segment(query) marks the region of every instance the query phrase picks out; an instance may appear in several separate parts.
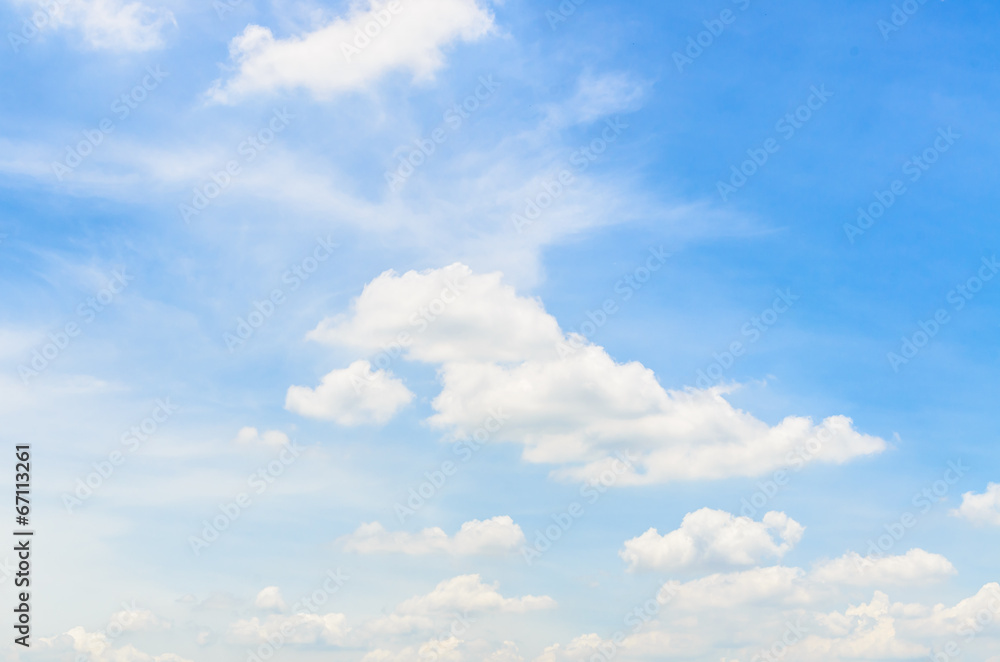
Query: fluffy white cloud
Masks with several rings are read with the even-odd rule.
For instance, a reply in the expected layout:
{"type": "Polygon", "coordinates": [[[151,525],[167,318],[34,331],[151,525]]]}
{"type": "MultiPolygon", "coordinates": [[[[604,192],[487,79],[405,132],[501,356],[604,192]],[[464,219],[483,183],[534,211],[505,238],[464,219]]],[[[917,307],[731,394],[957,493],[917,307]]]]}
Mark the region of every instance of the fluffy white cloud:
{"type": "Polygon", "coordinates": [[[933,554],[921,549],[911,549],[903,556],[875,556],[863,557],[855,552],[851,552],[841,557],[822,564],[813,570],[810,577],[819,582],[864,586],[891,585],[911,585],[939,581],[957,573],[956,569],[948,559],[938,554],[933,554]]]}
{"type": "Polygon", "coordinates": [[[927,655],[929,650],[926,646],[902,640],[897,636],[896,620],[890,612],[891,607],[888,596],[881,592],[876,592],[870,603],[850,607],[843,612],[816,616],[817,625],[827,631],[822,634],[811,634],[796,644],[796,653],[809,660],[823,660],[862,659],[875,660],[910,659],[927,655]]]}
{"type": "Polygon", "coordinates": [[[392,635],[421,630],[430,630],[446,621],[454,620],[454,613],[463,614],[486,612],[519,613],[554,608],[557,604],[551,597],[529,595],[518,598],[505,598],[498,590],[498,583],[485,584],[478,574],[458,576],[438,584],[430,593],[405,600],[388,616],[376,619],[366,624],[365,629],[371,636],[392,635]]]}
{"type": "Polygon", "coordinates": [[[385,370],[372,371],[370,362],[360,359],[345,369],[333,370],[324,377],[320,385],[316,389],[300,386],[293,386],[288,389],[286,400],[286,409],[307,417],[334,421],[342,425],[351,426],[366,424],[384,424],[398,411],[412,400],[414,396],[401,381],[385,370]]]}
{"type": "Polygon", "coordinates": [[[498,273],[476,275],[465,265],[455,264],[441,269],[399,275],[389,270],[372,281],[352,304],[351,313],[322,321],[310,335],[314,340],[374,353],[387,346],[374,365],[385,366],[394,353],[408,359],[438,364],[443,389],[431,404],[437,413],[428,422],[460,439],[471,437],[489,419],[503,418],[502,426],[492,432],[492,440],[521,443],[526,461],[562,465],[556,476],[584,481],[593,479],[610,468],[617,453],[632,452],[639,460],[616,482],[621,485],[758,475],[799,462],[842,462],[886,449],[884,440],[856,432],[849,417],[832,416],[815,425],[809,418],[789,416],[773,427],[734,407],[724,398],[725,389],[669,391],[661,387],[652,371],[636,362],[617,364],[604,349],[574,335],[567,336],[538,300],[517,295],[498,273]]]}
{"type": "Polygon", "coordinates": [[[240,642],[257,643],[279,638],[286,643],[297,644],[309,644],[324,643],[332,645],[338,645],[343,643],[350,630],[346,623],[346,615],[337,613],[331,613],[324,615],[304,613],[285,615],[272,615],[262,620],[256,617],[238,621],[231,626],[229,633],[231,637],[240,642]]]}
{"type": "Polygon", "coordinates": [[[995,636],[1000,629],[1000,584],[987,584],[977,594],[953,606],[893,603],[885,592],[875,591],[870,601],[828,611],[827,604],[843,598],[836,592],[803,590],[808,579],[799,568],[766,568],[707,578],[684,584],[672,583],[663,587],[655,610],[647,602],[629,614],[613,641],[591,633],[574,638],[568,645],[551,645],[534,662],[584,662],[601,653],[628,660],[695,659],[748,660],[784,659],[797,662],[845,662],[859,660],[923,659],[949,642],[956,643],[967,659],[984,659],[995,650],[995,636]]]}
{"type": "Polygon", "coordinates": [[[271,586],[261,590],[256,597],[255,602],[255,606],[260,609],[281,611],[286,608],[286,604],[278,586],[271,586]]]}
{"type": "Polygon", "coordinates": [[[464,662],[467,658],[460,650],[462,641],[455,637],[451,637],[447,639],[435,639],[424,643],[417,647],[409,647],[395,653],[384,649],[378,649],[367,654],[362,658],[362,662],[422,662],[429,659],[445,662],[464,662]]]}
{"type": "Polygon", "coordinates": [[[901,605],[895,610],[900,614],[909,617],[902,627],[912,636],[933,636],[937,637],[958,636],[965,638],[972,634],[979,634],[988,630],[995,634],[1000,630],[1000,583],[993,582],[983,586],[976,594],[959,602],[951,607],[940,604],[924,608],[908,605],[901,605]]]}
{"type": "Polygon", "coordinates": [[[498,583],[485,584],[477,574],[459,576],[439,583],[431,593],[406,600],[398,606],[397,612],[403,614],[418,614],[430,612],[455,611],[468,611],[472,612],[493,611],[519,613],[555,607],[556,603],[551,597],[530,595],[519,598],[505,598],[498,591],[498,583]]]}
{"type": "Polygon", "coordinates": [[[963,494],[963,501],[959,508],[951,511],[951,515],[963,518],[978,525],[991,525],[996,526],[1000,525],[1000,483],[989,483],[986,491],[981,494],[970,492],[963,494]]]}
{"type": "Polygon", "coordinates": [[[290,444],[290,439],[285,433],[275,430],[267,430],[261,433],[256,427],[242,427],[233,441],[241,445],[258,445],[278,447],[290,444]]]}
{"type": "Polygon", "coordinates": [[[256,25],[249,26],[230,43],[230,53],[236,72],[230,79],[217,81],[209,93],[210,99],[225,103],[248,94],[284,89],[303,88],[322,98],[341,91],[363,88],[389,72],[405,69],[419,79],[429,79],[444,63],[443,48],[457,41],[475,41],[493,30],[493,15],[477,0],[370,0],[366,7],[357,3],[347,16],[336,19],[315,31],[282,39],[275,38],[270,29],[256,25]]]}
{"type": "Polygon", "coordinates": [[[732,608],[753,604],[785,605],[808,604],[818,596],[801,568],[775,566],[723,574],[715,574],[678,585],[666,585],[660,596],[661,601],[668,602],[685,610],[698,610],[732,608]]]}
{"type": "Polygon", "coordinates": [[[115,0],[32,0],[28,5],[49,16],[48,25],[42,28],[55,29],[63,28],[79,30],[87,47],[97,50],[126,51],[146,51],[162,47],[164,43],[163,31],[170,25],[177,26],[172,12],[164,8],[154,8],[137,1],[115,0]]]}
{"type": "Polygon", "coordinates": [[[52,637],[36,639],[33,644],[36,651],[50,651],[58,655],[58,659],[72,659],[85,656],[92,662],[191,662],[175,654],[167,653],[156,655],[147,654],[130,644],[117,647],[112,647],[116,637],[122,634],[116,630],[110,630],[106,632],[90,632],[79,626],[71,629],[63,634],[52,637]],[[71,652],[77,655],[65,655],[71,652]]]}
{"type": "Polygon", "coordinates": [[[440,528],[428,528],[414,534],[403,532],[389,532],[378,522],[362,525],[353,533],[341,539],[345,550],[362,554],[383,553],[399,553],[413,555],[436,553],[445,553],[459,555],[470,555],[509,552],[518,549],[526,539],[520,527],[508,516],[499,516],[484,521],[474,520],[464,523],[454,537],[450,537],[440,528]]]}
{"type": "Polygon", "coordinates": [[[644,568],[666,570],[702,564],[754,565],[767,558],[780,558],[800,541],[804,527],[783,513],[774,511],[766,513],[761,522],[757,522],[748,517],[737,517],[725,511],[704,508],[685,515],[679,528],[661,536],[654,527],[638,537],[627,541],[619,554],[629,565],[630,570],[644,568]]]}

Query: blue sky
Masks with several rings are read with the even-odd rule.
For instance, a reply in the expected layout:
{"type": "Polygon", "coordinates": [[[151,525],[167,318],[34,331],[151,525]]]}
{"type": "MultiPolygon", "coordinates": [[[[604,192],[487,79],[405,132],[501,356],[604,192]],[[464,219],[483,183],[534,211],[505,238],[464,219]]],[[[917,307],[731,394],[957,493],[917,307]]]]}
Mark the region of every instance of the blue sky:
{"type": "Polygon", "coordinates": [[[33,445],[36,543],[33,648],[4,644],[4,659],[110,662],[245,660],[273,645],[286,660],[558,662],[564,660],[789,660],[999,660],[995,558],[1000,516],[995,375],[1000,318],[996,223],[997,5],[989,2],[695,3],[445,0],[196,3],[179,0],[10,0],[0,4],[4,33],[0,221],[0,438],[33,445]],[[399,510],[425,482],[426,501],[404,518],[399,510]],[[639,628],[624,617],[652,600],[656,608],[639,628]],[[312,607],[298,600],[317,591],[329,598],[312,607]],[[870,542],[904,531],[873,553],[870,542]],[[860,228],[859,207],[878,217],[860,228]]]}

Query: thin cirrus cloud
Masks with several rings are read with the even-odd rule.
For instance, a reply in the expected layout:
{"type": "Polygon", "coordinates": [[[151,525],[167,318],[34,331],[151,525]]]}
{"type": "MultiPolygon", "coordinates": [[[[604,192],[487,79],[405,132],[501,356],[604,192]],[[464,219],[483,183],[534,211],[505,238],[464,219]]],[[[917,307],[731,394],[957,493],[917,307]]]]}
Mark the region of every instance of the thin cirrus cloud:
{"type": "Polygon", "coordinates": [[[53,30],[76,30],[81,36],[85,47],[91,50],[102,50],[124,52],[139,52],[157,49],[164,46],[166,29],[177,24],[172,12],[162,7],[152,7],[138,1],[116,0],[62,0],[55,2],[43,0],[19,3],[36,10],[34,16],[46,16],[42,29],[53,30]]]}
{"type": "Polygon", "coordinates": [[[403,407],[411,402],[414,396],[400,380],[385,370],[372,371],[370,362],[364,360],[354,361],[348,368],[329,372],[315,389],[299,386],[289,387],[286,397],[286,409],[306,417],[330,420],[342,425],[351,426],[366,424],[384,424],[403,407]]]}
{"type": "Polygon", "coordinates": [[[784,513],[773,511],[765,514],[762,521],[758,522],[743,516],[738,517],[724,511],[704,508],[685,515],[679,528],[662,535],[653,527],[640,536],[627,541],[619,554],[628,564],[630,570],[645,569],[667,570],[714,563],[730,565],[754,565],[768,558],[780,558],[800,541],[805,528],[784,513]]]}
{"type": "Polygon", "coordinates": [[[362,554],[395,553],[410,555],[422,555],[436,553],[459,555],[493,554],[515,551],[524,543],[525,537],[520,527],[508,516],[499,516],[484,521],[476,520],[465,522],[454,536],[450,537],[440,528],[427,528],[417,533],[389,532],[378,522],[363,524],[353,533],[340,539],[345,551],[362,554]]]}
{"type": "Polygon", "coordinates": [[[338,92],[362,89],[389,72],[400,70],[410,71],[416,79],[429,79],[444,63],[444,48],[457,41],[475,41],[494,30],[493,14],[477,0],[371,0],[366,9],[358,8],[314,31],[285,38],[276,38],[270,29],[259,25],[250,25],[230,43],[230,55],[236,72],[227,80],[218,79],[207,95],[210,101],[228,104],[247,95],[287,89],[305,89],[321,99],[338,92]]]}
{"type": "Polygon", "coordinates": [[[281,637],[281,641],[292,644],[314,644],[320,642],[330,645],[340,645],[344,642],[350,631],[346,623],[347,617],[341,613],[315,614],[305,612],[293,614],[275,614],[262,619],[255,617],[238,621],[229,628],[229,638],[242,643],[264,643],[281,637]]]}
{"type": "Polygon", "coordinates": [[[957,508],[949,512],[953,516],[965,519],[979,526],[1000,526],[1000,483],[989,483],[985,492],[981,493],[970,492],[964,493],[961,505],[957,508]]]}
{"type": "Polygon", "coordinates": [[[283,432],[276,430],[266,430],[262,432],[255,427],[248,426],[241,428],[234,439],[234,443],[241,446],[254,446],[279,447],[287,445],[291,443],[289,437],[283,432]]]}
{"type": "MultiPolygon", "coordinates": [[[[811,444],[807,462],[841,463],[885,450],[885,440],[857,432],[847,416],[830,416],[817,424],[807,417],[789,416],[773,427],[728,403],[724,388],[665,390],[652,371],[637,362],[619,364],[601,347],[562,330],[538,299],[518,295],[499,273],[477,274],[463,264],[401,275],[388,270],[368,284],[351,306],[350,313],[323,320],[308,338],[374,356],[375,365],[388,365],[390,351],[403,358],[437,365],[442,390],[432,402],[435,413],[427,422],[458,439],[468,438],[491,417],[502,422],[492,439],[521,444],[525,461],[558,465],[556,477],[582,481],[601,475],[623,451],[639,459],[616,483],[622,485],[759,475],[795,463],[796,450],[811,444]]],[[[355,398],[342,369],[328,374],[315,392],[293,386],[288,395],[288,408],[310,416],[334,409],[333,421],[350,413],[335,397],[355,398]]],[[[404,387],[386,375],[385,399],[366,392],[356,400],[378,404],[378,410],[386,419],[399,407],[404,387]]]]}

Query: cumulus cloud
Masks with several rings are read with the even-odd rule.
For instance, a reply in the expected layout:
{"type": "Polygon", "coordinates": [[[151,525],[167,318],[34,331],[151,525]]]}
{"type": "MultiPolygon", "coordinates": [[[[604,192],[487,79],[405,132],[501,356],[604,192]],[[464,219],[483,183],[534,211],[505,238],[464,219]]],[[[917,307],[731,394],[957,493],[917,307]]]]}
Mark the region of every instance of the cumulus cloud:
{"type": "Polygon", "coordinates": [[[242,427],[233,441],[239,445],[252,446],[260,445],[276,447],[290,444],[290,439],[285,433],[275,430],[267,430],[261,433],[256,427],[242,427]]]}
{"type": "Polygon", "coordinates": [[[755,565],[768,558],[780,558],[801,540],[805,528],[782,512],[768,512],[759,523],[748,517],[737,517],[725,511],[704,508],[684,516],[680,528],[662,535],[653,527],[637,538],[626,541],[619,555],[628,563],[630,571],[642,568],[665,570],[676,569],[696,565],[717,563],[731,565],[755,565]]]}
{"type": "Polygon", "coordinates": [[[271,586],[261,590],[256,597],[255,602],[255,606],[260,609],[280,611],[286,609],[286,604],[278,586],[271,586]]]}
{"type": "Polygon", "coordinates": [[[409,599],[400,604],[396,611],[403,614],[416,614],[428,612],[455,611],[493,611],[513,613],[519,613],[555,607],[556,603],[551,597],[545,596],[538,597],[529,595],[519,598],[504,598],[498,591],[499,583],[485,584],[477,574],[459,576],[439,583],[429,594],[409,599]]]}
{"type": "Polygon", "coordinates": [[[351,426],[366,424],[384,424],[403,407],[411,402],[414,396],[401,381],[386,370],[372,371],[370,362],[360,359],[345,369],[333,370],[324,377],[320,385],[314,389],[301,386],[293,386],[288,389],[285,406],[288,410],[307,417],[334,421],[342,425],[351,426]]]}
{"type": "MultiPolygon", "coordinates": [[[[39,638],[33,642],[37,650],[51,652],[63,659],[86,656],[91,662],[191,662],[183,657],[170,653],[155,655],[148,654],[129,644],[113,647],[116,637],[122,635],[118,629],[94,632],[88,631],[81,625],[70,629],[66,633],[52,637],[39,638]]],[[[124,631],[157,627],[163,625],[157,619],[155,625],[150,625],[149,615],[138,617],[146,623],[141,627],[124,627],[124,631]]],[[[112,622],[123,626],[123,622],[114,620],[112,622]]]]}
{"type": "Polygon", "coordinates": [[[668,585],[661,594],[661,600],[670,602],[686,610],[700,610],[738,607],[752,604],[787,605],[811,603],[818,595],[808,580],[806,573],[800,568],[773,566],[731,573],[719,573],[678,585],[668,585]]]}
{"type": "Polygon", "coordinates": [[[228,103],[249,94],[302,87],[321,99],[342,91],[362,89],[392,71],[407,71],[418,79],[430,79],[444,64],[446,47],[458,41],[475,41],[490,33],[494,26],[492,13],[477,0],[371,0],[366,5],[356,4],[348,15],[336,19],[315,31],[286,38],[276,38],[269,28],[251,24],[230,43],[230,55],[235,71],[229,79],[216,81],[208,95],[213,101],[228,103]]]}
{"type": "Polygon", "coordinates": [[[629,614],[625,625],[636,624],[612,639],[593,634],[580,635],[568,643],[549,646],[535,662],[584,662],[603,650],[614,650],[616,656],[630,660],[662,660],[664,651],[679,659],[747,660],[781,658],[803,662],[846,662],[850,660],[906,660],[926,657],[949,640],[961,642],[962,653],[970,659],[984,659],[995,650],[995,635],[1000,629],[1000,584],[987,584],[974,595],[953,606],[892,602],[886,592],[874,591],[871,600],[829,610],[830,601],[842,599],[838,593],[805,587],[809,580],[801,569],[774,567],[715,576],[682,584],[673,582],[664,586],[653,610],[648,602],[629,614]]]}
{"type": "MultiPolygon", "coordinates": [[[[470,649],[469,643],[452,636],[446,639],[433,639],[416,647],[408,647],[398,652],[394,652],[382,649],[376,649],[362,658],[362,662],[424,662],[429,659],[450,662],[480,661],[485,662],[525,662],[514,642],[504,642],[500,648],[489,653],[479,653],[470,649]]],[[[483,646],[475,646],[476,650],[483,646]]]]}
{"type": "Polygon", "coordinates": [[[372,281],[352,304],[350,313],[321,321],[309,338],[373,355],[381,350],[409,359],[437,365],[443,389],[431,403],[436,412],[427,422],[459,439],[469,438],[490,418],[501,414],[505,422],[492,439],[521,444],[525,461],[560,465],[555,476],[581,481],[592,480],[611,467],[617,453],[631,452],[639,459],[616,483],[621,485],[759,475],[801,461],[839,463],[885,450],[885,440],[856,432],[849,417],[832,416],[816,424],[807,417],[789,416],[773,427],[728,403],[725,388],[665,390],[651,371],[637,362],[618,364],[601,348],[574,334],[566,335],[537,299],[520,296],[497,273],[475,274],[465,265],[455,264],[444,268],[403,274],[387,271],[372,281]]]}
{"type": "Polygon", "coordinates": [[[517,549],[524,543],[525,537],[520,527],[508,516],[499,516],[484,521],[472,520],[464,523],[454,536],[450,537],[440,528],[428,528],[414,534],[403,532],[389,532],[378,522],[362,525],[353,533],[341,539],[345,551],[356,552],[362,554],[385,553],[398,553],[412,555],[443,553],[458,555],[470,555],[509,552],[517,549]]]}
{"type": "Polygon", "coordinates": [[[870,603],[847,608],[844,612],[817,616],[816,621],[828,632],[821,634],[812,634],[796,645],[796,652],[810,660],[868,659],[873,660],[906,659],[921,657],[928,654],[929,650],[926,646],[900,639],[897,635],[896,620],[890,612],[891,606],[888,595],[877,591],[870,603]]]}
{"type": "Polygon", "coordinates": [[[430,593],[405,600],[397,606],[393,613],[366,624],[366,631],[373,635],[393,635],[419,630],[430,630],[443,621],[453,619],[455,613],[463,614],[484,612],[521,613],[554,608],[557,603],[551,597],[529,595],[518,598],[506,598],[498,590],[498,583],[485,584],[478,574],[458,576],[439,583],[430,593]]]}
{"type": "Polygon", "coordinates": [[[841,557],[819,565],[811,574],[816,581],[859,586],[892,585],[912,585],[940,581],[958,572],[950,561],[942,555],[930,553],[921,549],[911,549],[903,556],[875,556],[863,557],[855,552],[851,552],[841,557]]]}
{"type": "Polygon", "coordinates": [[[28,5],[50,16],[49,24],[42,29],[72,29],[80,32],[87,47],[94,50],[127,51],[138,52],[156,49],[164,45],[164,32],[167,27],[177,24],[171,11],[161,7],[153,8],[139,1],[113,0],[61,0],[57,3],[46,0],[32,0],[28,5]]]}
{"type": "Polygon", "coordinates": [[[965,519],[979,526],[989,525],[994,526],[1000,526],[1000,483],[989,483],[986,491],[981,494],[970,492],[963,494],[963,500],[959,508],[949,511],[951,515],[965,519]]]}

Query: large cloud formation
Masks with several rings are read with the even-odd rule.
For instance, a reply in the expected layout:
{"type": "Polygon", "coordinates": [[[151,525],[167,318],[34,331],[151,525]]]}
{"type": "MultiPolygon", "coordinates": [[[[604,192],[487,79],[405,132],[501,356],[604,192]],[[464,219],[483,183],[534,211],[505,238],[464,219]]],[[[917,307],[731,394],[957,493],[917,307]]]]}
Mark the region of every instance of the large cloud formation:
{"type": "MultiPolygon", "coordinates": [[[[617,485],[761,475],[779,468],[811,462],[841,463],[885,450],[885,440],[857,432],[848,417],[833,415],[817,423],[806,417],[789,416],[773,427],[728,403],[724,388],[665,390],[651,370],[636,362],[619,364],[602,348],[575,334],[566,334],[537,299],[521,296],[503,282],[501,273],[475,274],[462,263],[443,268],[402,274],[387,271],[368,284],[347,313],[321,321],[309,338],[364,353],[381,374],[397,359],[436,364],[443,389],[431,403],[436,413],[427,422],[458,439],[469,439],[489,419],[502,421],[492,440],[521,444],[525,461],[557,465],[557,476],[583,481],[592,479],[609,467],[617,453],[627,452],[638,459],[617,485]]],[[[305,414],[322,415],[320,409],[291,406],[305,391],[293,386],[289,393],[290,408],[305,414]]],[[[395,403],[378,410],[383,414],[400,406],[403,388],[399,383],[395,403]]],[[[341,369],[329,374],[323,384],[343,382],[341,369]]],[[[327,407],[340,413],[349,407],[328,402],[327,407]]],[[[345,388],[338,388],[339,398],[354,398],[345,388]]]]}

